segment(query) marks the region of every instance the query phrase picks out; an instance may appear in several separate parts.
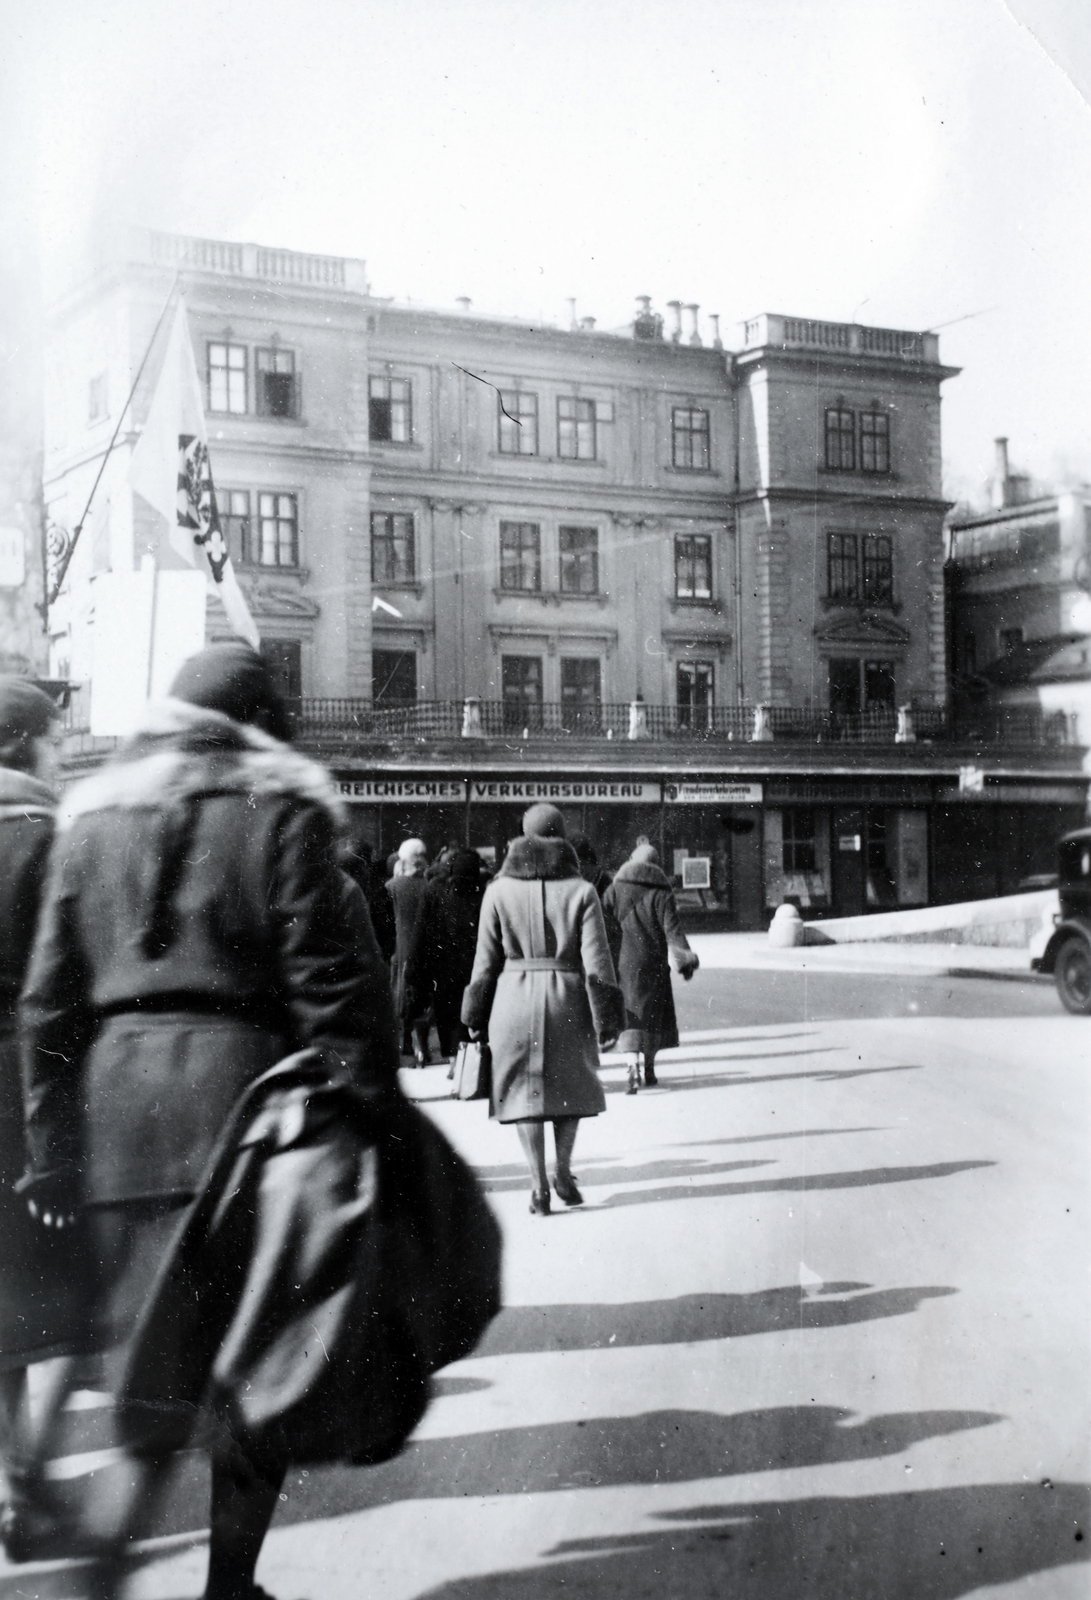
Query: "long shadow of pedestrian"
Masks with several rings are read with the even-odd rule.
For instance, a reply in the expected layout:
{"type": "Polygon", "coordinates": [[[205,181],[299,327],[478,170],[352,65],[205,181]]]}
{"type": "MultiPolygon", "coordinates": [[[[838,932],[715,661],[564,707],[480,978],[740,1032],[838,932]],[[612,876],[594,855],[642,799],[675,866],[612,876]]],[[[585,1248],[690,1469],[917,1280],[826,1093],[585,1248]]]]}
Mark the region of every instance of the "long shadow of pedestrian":
{"type": "MultiPolygon", "coordinates": [[[[748,1087],[756,1084],[789,1082],[802,1079],[818,1082],[834,1082],[866,1076],[916,1070],[922,1070],[919,1063],[875,1067],[838,1069],[821,1067],[799,1072],[776,1072],[763,1075],[740,1071],[703,1072],[689,1077],[665,1076],[664,1087],[673,1093],[713,1087],[748,1087]]],[[[603,1083],[606,1095],[626,1093],[626,1083],[603,1083]]],[[[766,1058],[738,1058],[742,1060],[766,1058]]]]}
{"type": "MultiPolygon", "coordinates": [[[[774,1160],[742,1160],[734,1162],[710,1163],[691,1158],[665,1159],[636,1166],[626,1166],[591,1168],[581,1168],[579,1174],[580,1183],[586,1186],[606,1185],[660,1179],[712,1176],[716,1174],[774,1164],[774,1160]]],[[[508,1178],[491,1178],[483,1180],[483,1187],[489,1192],[503,1192],[526,1189],[528,1181],[525,1169],[519,1176],[508,1178]]]]}
{"type": "Polygon", "coordinates": [[[290,1524],[396,1501],[542,1493],[575,1488],[678,1483],[793,1468],[835,1464],[897,1455],[924,1440],[991,1425],[1003,1419],[991,1412],[953,1411],[902,1413],[855,1421],[850,1410],[827,1406],[791,1406],[727,1415],[704,1411],[664,1410],[630,1416],[593,1418],[415,1441],[397,1459],[369,1471],[335,1468],[289,1474],[289,1497],[277,1519],[290,1524]]]}
{"type": "Polygon", "coordinates": [[[796,1175],[737,1183],[673,1185],[611,1195],[593,1209],[598,1210],[666,1201],[690,1200],[748,1195],[769,1192],[806,1192],[820,1190],[848,1189],[947,1177],[996,1165],[992,1160],[967,1160],[909,1167],[880,1167],[855,1171],[796,1175]]]}
{"type": "Polygon", "coordinates": [[[551,1559],[529,1568],[454,1581],[428,1592],[420,1600],[539,1600],[543,1593],[562,1594],[569,1600],[613,1600],[617,1595],[730,1596],[734,1600],[949,1600],[1087,1559],[1088,1486],[1069,1482],[1048,1486],[997,1483],[900,1494],[807,1498],[695,1507],[662,1515],[663,1529],[562,1542],[544,1554],[551,1559]]]}
{"type": "MultiPolygon", "coordinates": [[[[671,1148],[703,1148],[724,1145],[742,1145],[760,1142],[772,1142],[887,1131],[880,1127],[846,1127],[775,1131],[758,1135],[748,1135],[672,1142],[671,1148]]],[[[487,1188],[503,1185],[504,1180],[513,1179],[513,1187],[526,1187],[526,1166],[520,1162],[474,1166],[475,1173],[487,1188]]],[[[580,1168],[581,1181],[587,1183],[595,1182],[626,1181],[628,1172],[634,1169],[625,1168],[625,1158],[621,1156],[613,1158],[599,1158],[600,1163],[589,1176],[589,1169],[580,1168]]]]}
{"type": "Polygon", "coordinates": [[[553,1304],[508,1307],[501,1312],[474,1353],[476,1357],[607,1348],[612,1349],[735,1338],[797,1330],[815,1330],[910,1314],[924,1301],[957,1293],[952,1287],[907,1287],[878,1290],[864,1283],[830,1283],[817,1295],[808,1295],[798,1286],[773,1287],[747,1294],[690,1294],[671,1299],[623,1303],[553,1304]]]}

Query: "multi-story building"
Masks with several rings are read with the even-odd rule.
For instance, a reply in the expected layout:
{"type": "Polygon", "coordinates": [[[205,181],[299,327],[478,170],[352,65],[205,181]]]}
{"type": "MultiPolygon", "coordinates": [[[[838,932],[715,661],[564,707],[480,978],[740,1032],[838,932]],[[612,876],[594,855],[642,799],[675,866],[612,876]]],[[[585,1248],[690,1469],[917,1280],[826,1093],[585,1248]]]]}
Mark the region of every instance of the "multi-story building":
{"type": "MultiPolygon", "coordinates": [[[[1083,813],[1078,751],[1044,746],[1030,722],[1011,747],[961,744],[946,707],[939,409],[943,368],[936,336],[764,315],[750,321],[737,354],[701,339],[695,306],[667,332],[646,300],[627,329],[602,333],[587,317],[567,328],[398,305],[370,295],[362,263],[224,243],[150,236],[132,258],[103,269],[54,312],[47,411],[47,498],[56,523],[81,502],[175,272],[182,271],[191,333],[204,375],[211,456],[223,529],[269,651],[299,709],[301,735],[332,762],[354,804],[358,827],[385,853],[407,830],[499,851],[528,796],[553,791],[610,857],[643,832],[655,837],[700,906],[752,927],[787,894],[818,911],[845,911],[988,891],[1035,868],[1059,827],[1083,813]],[[966,852],[974,817],[985,807],[994,846],[966,852]],[[995,838],[1019,809],[1019,848],[995,854],[995,838]]],[[[157,539],[152,513],[127,490],[127,458],[151,398],[153,354],[55,615],[55,667],[82,681],[90,668],[88,609],[94,571],[133,565],[157,539]]]]}

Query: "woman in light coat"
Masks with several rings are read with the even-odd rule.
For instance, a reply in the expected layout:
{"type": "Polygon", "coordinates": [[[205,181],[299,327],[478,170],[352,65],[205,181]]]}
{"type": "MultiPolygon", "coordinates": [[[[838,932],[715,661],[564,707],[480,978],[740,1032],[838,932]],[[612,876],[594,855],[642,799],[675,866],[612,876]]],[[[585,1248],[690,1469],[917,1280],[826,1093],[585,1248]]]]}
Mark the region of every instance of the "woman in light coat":
{"type": "Polygon", "coordinates": [[[556,1155],[554,1189],[567,1206],[583,1203],[569,1166],[580,1118],[603,1112],[606,1103],[597,1076],[598,1048],[611,1049],[622,1021],[621,1003],[598,895],[582,876],[576,856],[565,837],[562,814],[552,805],[535,805],[523,817],[523,836],[512,842],[497,877],[489,884],[483,900],[473,974],[463,1002],[462,1020],[475,1036],[487,1034],[492,1053],[492,1115],[516,1124],[533,1183],[530,1211],[543,1216],[550,1212],[550,1192],[545,1157],[544,1122],[553,1122],[556,1155]]]}
{"type": "Polygon", "coordinates": [[[640,1081],[640,1059],[642,1055],[645,1085],[657,1085],[654,1067],[658,1051],[679,1045],[670,971],[672,962],[685,979],[690,979],[700,963],[682,931],[671,883],[658,865],[658,853],[649,843],[639,844],[628,861],[620,868],[604,897],[604,913],[625,1004],[625,1022],[618,1048],[628,1056],[628,1093],[636,1094],[640,1081]]]}

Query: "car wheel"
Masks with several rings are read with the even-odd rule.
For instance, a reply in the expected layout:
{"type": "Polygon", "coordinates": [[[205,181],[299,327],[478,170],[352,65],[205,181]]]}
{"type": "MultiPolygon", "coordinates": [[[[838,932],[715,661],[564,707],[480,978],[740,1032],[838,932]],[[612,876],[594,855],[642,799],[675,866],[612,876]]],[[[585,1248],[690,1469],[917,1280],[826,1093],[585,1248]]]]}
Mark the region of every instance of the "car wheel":
{"type": "Polygon", "coordinates": [[[1091,947],[1080,938],[1070,938],[1063,944],[1056,959],[1055,976],[1058,993],[1062,1003],[1068,1011],[1078,1014],[1091,1014],[1091,947]]]}

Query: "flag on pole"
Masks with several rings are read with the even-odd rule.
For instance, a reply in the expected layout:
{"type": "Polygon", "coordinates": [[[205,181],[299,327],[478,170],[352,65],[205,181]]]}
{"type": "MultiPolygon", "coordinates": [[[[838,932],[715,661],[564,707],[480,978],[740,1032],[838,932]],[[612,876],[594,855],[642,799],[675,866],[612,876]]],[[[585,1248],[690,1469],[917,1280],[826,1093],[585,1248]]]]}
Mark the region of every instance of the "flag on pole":
{"type": "Polygon", "coordinates": [[[220,526],[208,450],[202,391],[189,333],[184,303],[180,298],[171,329],[165,359],[142,434],[132,456],[130,486],[167,520],[171,546],[184,561],[204,572],[211,587],[220,598],[233,630],[256,650],[260,647],[260,635],[238,582],[220,526]]]}

